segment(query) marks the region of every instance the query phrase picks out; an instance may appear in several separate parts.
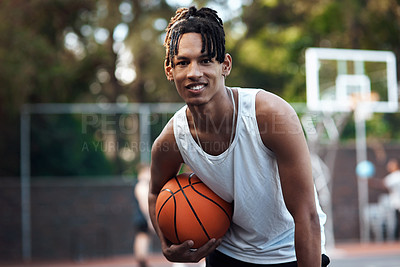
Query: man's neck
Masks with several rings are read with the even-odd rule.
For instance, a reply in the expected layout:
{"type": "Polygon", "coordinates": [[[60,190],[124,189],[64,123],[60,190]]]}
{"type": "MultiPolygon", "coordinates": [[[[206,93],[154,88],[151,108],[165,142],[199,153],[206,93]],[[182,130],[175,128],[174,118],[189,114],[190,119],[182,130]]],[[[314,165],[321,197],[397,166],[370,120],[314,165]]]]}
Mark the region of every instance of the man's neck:
{"type": "Polygon", "coordinates": [[[188,105],[189,109],[187,114],[190,123],[195,123],[198,131],[203,132],[205,131],[210,132],[219,131],[224,128],[232,128],[232,117],[234,109],[230,93],[228,91],[226,95],[224,91],[224,95],[219,95],[215,96],[213,100],[206,104],[200,105],[188,105]]]}

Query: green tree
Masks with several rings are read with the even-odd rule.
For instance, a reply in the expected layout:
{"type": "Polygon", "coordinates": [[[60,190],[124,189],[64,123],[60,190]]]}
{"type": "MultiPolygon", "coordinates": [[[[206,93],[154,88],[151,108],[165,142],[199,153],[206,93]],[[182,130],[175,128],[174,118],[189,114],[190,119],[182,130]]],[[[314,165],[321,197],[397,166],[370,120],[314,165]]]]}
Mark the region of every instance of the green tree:
{"type": "MultiPolygon", "coordinates": [[[[397,70],[399,75],[400,37],[400,21],[399,2],[395,0],[372,1],[354,0],[347,1],[287,0],[282,1],[272,0],[265,0],[261,1],[252,1],[250,5],[243,6],[243,12],[239,20],[229,23],[228,33],[228,48],[234,59],[234,66],[232,74],[227,83],[249,87],[260,87],[282,96],[290,102],[306,102],[305,65],[305,49],[309,47],[322,47],[377,50],[391,50],[397,55],[397,70]],[[242,30],[237,34],[238,24],[242,30]]],[[[400,122],[393,123],[393,116],[390,124],[384,118],[389,116],[374,116],[370,128],[371,134],[382,136],[383,129],[388,129],[384,136],[390,139],[395,137],[395,128],[400,122]],[[388,124],[387,128],[382,124],[388,124]]],[[[353,133],[346,137],[354,137],[353,133]]]]}
{"type": "MultiPolygon", "coordinates": [[[[67,103],[80,102],[105,103],[146,102],[174,102],[181,101],[173,86],[165,79],[163,69],[164,50],[162,46],[164,29],[177,7],[171,4],[178,1],[167,0],[97,0],[2,0],[0,4],[0,61],[0,126],[2,130],[0,149],[3,159],[0,163],[0,176],[17,176],[19,172],[19,111],[23,103],[67,103]]],[[[304,52],[307,47],[326,47],[383,50],[393,50],[399,59],[400,53],[400,14],[397,0],[365,0],[333,1],[306,0],[214,1],[192,1],[199,6],[208,5],[218,9],[225,22],[225,29],[227,33],[227,49],[234,59],[234,69],[227,81],[228,85],[251,87],[261,87],[282,96],[289,101],[306,101],[304,52]]],[[[116,154],[117,172],[122,172],[132,162],[121,162],[116,154]]],[[[128,141],[133,137],[117,133],[118,139],[128,141]]],[[[375,124],[376,129],[385,129],[377,124],[385,122],[379,119],[375,124]]],[[[388,131],[396,129],[389,125],[388,131]]],[[[115,120],[120,120],[117,114],[115,120]]]]}
{"type": "Polygon", "coordinates": [[[6,0],[0,2],[0,17],[3,22],[0,28],[0,79],[1,88],[0,93],[0,126],[2,133],[0,148],[2,159],[0,169],[0,175],[13,176],[18,175],[19,165],[19,111],[23,103],[56,102],[68,102],[75,101],[79,93],[83,91],[90,79],[88,73],[95,63],[95,57],[86,59],[82,62],[78,62],[70,52],[64,48],[64,30],[68,27],[75,27],[79,24],[81,11],[94,8],[94,1],[28,1],[16,0],[10,1],[6,0]]]}

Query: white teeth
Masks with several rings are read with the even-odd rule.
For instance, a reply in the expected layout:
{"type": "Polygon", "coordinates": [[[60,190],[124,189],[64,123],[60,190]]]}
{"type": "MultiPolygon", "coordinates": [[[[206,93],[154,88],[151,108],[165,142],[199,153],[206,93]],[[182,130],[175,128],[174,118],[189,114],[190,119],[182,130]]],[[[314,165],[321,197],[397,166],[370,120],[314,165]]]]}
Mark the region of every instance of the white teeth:
{"type": "Polygon", "coordinates": [[[203,85],[198,85],[190,87],[189,88],[189,89],[194,90],[199,90],[203,88],[205,86],[203,85]]]}

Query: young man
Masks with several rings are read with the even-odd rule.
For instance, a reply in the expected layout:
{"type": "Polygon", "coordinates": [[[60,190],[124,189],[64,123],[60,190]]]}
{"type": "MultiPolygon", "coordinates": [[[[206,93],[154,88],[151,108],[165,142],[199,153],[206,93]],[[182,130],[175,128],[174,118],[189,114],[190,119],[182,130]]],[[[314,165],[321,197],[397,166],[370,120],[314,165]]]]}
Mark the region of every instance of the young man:
{"type": "MultiPolygon", "coordinates": [[[[168,79],[174,82],[178,92],[187,105],[177,112],[153,144],[149,201],[150,216],[161,241],[163,253],[168,260],[175,262],[197,262],[206,256],[206,266],[286,266],[317,267],[321,266],[321,256],[324,251],[324,228],[325,216],[319,206],[313,183],[308,149],[297,115],[290,105],[280,98],[263,90],[253,89],[229,88],[225,86],[225,79],[230,73],[232,66],[232,57],[225,52],[225,36],[222,22],[215,11],[207,8],[197,9],[192,7],[179,9],[168,26],[165,43],[166,49],[165,72],[168,79]],[[221,197],[235,206],[231,227],[221,240],[212,239],[202,247],[196,250],[192,249],[193,241],[188,239],[181,244],[172,244],[164,237],[157,224],[155,210],[156,197],[167,180],[176,175],[182,163],[187,164],[203,182],[221,197]]],[[[330,261],[324,254],[323,261],[330,261]]]]}

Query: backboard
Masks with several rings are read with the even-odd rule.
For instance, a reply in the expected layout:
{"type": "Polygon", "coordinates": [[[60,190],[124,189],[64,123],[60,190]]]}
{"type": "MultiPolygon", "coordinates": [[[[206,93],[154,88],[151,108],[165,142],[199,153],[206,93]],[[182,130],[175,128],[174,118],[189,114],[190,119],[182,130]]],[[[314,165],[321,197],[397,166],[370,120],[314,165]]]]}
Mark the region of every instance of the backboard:
{"type": "Polygon", "coordinates": [[[355,109],[357,105],[361,105],[366,108],[371,112],[394,112],[398,111],[398,89],[396,73],[396,59],[394,53],[387,51],[357,50],[347,49],[317,48],[308,48],[306,51],[306,72],[307,94],[307,105],[310,110],[315,111],[340,112],[348,112],[355,109]]]}

